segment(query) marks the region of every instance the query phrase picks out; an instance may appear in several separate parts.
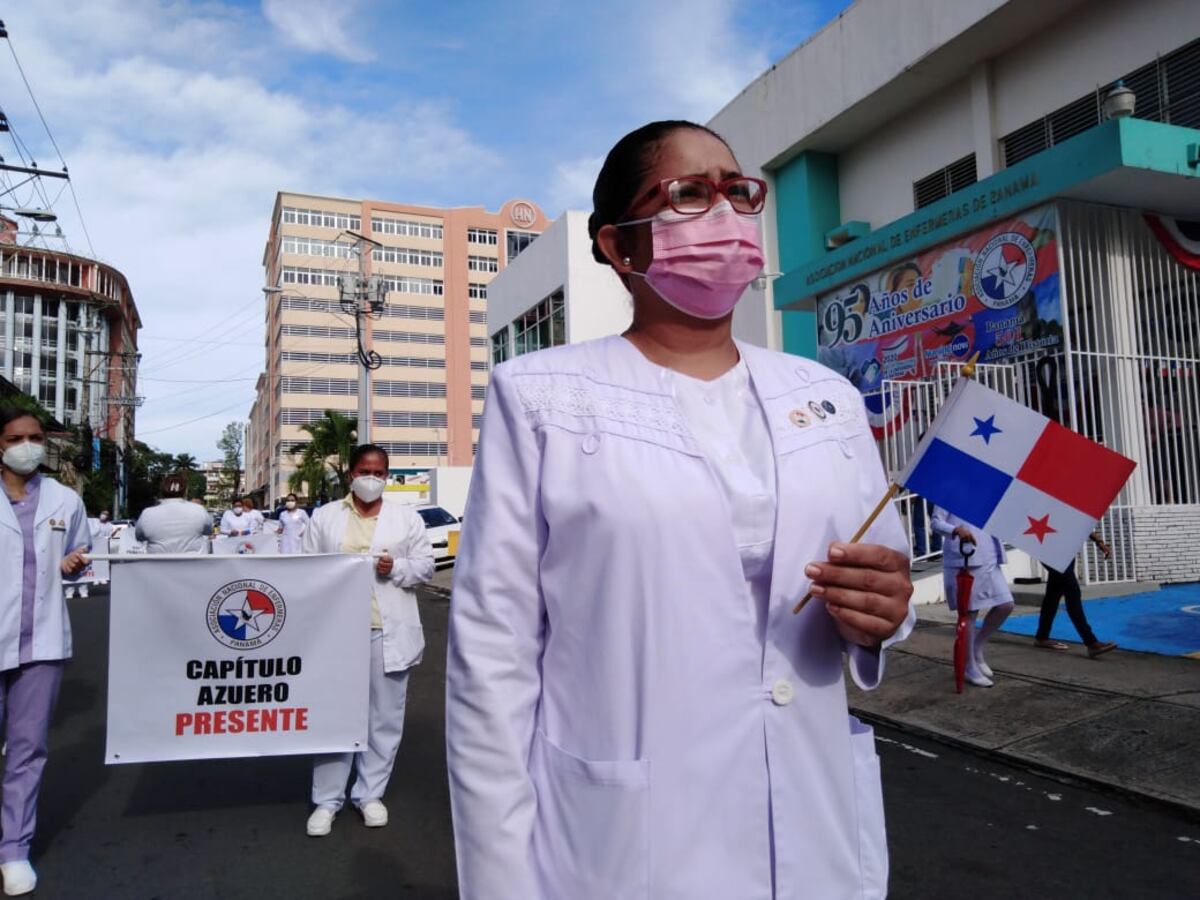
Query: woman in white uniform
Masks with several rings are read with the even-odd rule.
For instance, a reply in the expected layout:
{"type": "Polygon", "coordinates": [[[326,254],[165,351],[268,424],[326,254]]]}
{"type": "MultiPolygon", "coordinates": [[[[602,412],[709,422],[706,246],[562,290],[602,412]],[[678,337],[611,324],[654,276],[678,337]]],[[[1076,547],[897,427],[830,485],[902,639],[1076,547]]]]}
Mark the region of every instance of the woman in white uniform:
{"type": "Polygon", "coordinates": [[[931,528],[935,533],[943,535],[943,569],[945,598],[951,610],[958,610],[957,577],[965,563],[973,578],[969,609],[972,614],[965,677],[969,683],[982,687],[992,687],[994,674],[985,657],[986,643],[1014,609],[1014,600],[1001,566],[1007,561],[1003,543],[939,507],[935,507],[931,520],[931,528]],[[976,627],[976,619],[979,612],[985,613],[983,622],[976,627]]]}
{"type": "Polygon", "coordinates": [[[287,495],[285,502],[285,509],[280,513],[278,518],[281,530],[281,554],[297,554],[301,552],[303,538],[309,526],[309,517],[305,510],[298,508],[298,498],[294,493],[287,495]]]}
{"type": "Polygon", "coordinates": [[[84,503],[75,492],[38,472],[45,452],[45,433],[38,419],[26,411],[0,408],[0,614],[0,718],[4,725],[5,749],[2,808],[0,812],[0,871],[5,895],[14,896],[34,891],[38,879],[28,857],[35,830],[39,788],[46,760],[48,731],[66,661],[72,655],[71,634],[62,581],[86,569],[90,535],[84,503]]]}
{"type": "Polygon", "coordinates": [[[858,545],[844,544],[887,488],[859,394],[846,380],[813,361],[738,343],[731,338],[732,307],[763,265],[758,223],[766,185],[742,177],[727,144],[706,128],[681,121],[648,125],[623,138],[610,152],[597,181],[590,228],[595,259],[613,269],[633,294],[634,320],[627,334],[518,357],[495,368],[490,386],[451,602],[447,689],[448,758],[461,896],[470,900],[864,898],[885,895],[887,862],[878,762],[871,731],[847,715],[843,656],[857,684],[872,689],[883,675],[883,648],[911,630],[907,538],[890,507],[858,545]],[[796,616],[792,608],[811,588],[816,599],[796,616]]]}
{"type": "Polygon", "coordinates": [[[186,499],[187,479],[183,473],[171,473],[163,477],[160,487],[161,499],[157,505],[149,507],[142,512],[135,525],[135,535],[138,541],[144,542],[147,554],[207,554],[210,549],[209,535],[212,531],[212,520],[207,511],[186,499]]]}
{"type": "Polygon", "coordinates": [[[307,822],[307,834],[316,838],[330,834],[333,819],[344,804],[348,778],[355,774],[349,797],[368,827],[382,827],[388,823],[388,811],[382,801],[402,738],[409,670],[420,662],[425,645],[414,588],[434,575],[434,554],[422,518],[407,504],[382,502],[389,468],[386,451],[373,443],[357,446],[350,457],[351,494],[341,501],[317,508],[303,540],[304,553],[377,553],[375,568],[376,579],[371,599],[370,689],[367,746],[364,751],[315,757],[311,799],[315,807],[307,822]]]}

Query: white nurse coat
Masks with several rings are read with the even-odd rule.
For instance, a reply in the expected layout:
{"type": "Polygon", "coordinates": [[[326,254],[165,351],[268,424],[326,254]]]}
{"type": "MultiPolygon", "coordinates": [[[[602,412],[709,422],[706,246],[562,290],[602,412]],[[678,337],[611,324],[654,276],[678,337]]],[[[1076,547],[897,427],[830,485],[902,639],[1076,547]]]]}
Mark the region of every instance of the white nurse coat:
{"type": "MultiPolygon", "coordinates": [[[[63,592],[63,578],[60,567],[63,557],[78,547],[91,547],[91,538],[84,503],[77,493],[49,477],[41,477],[35,521],[34,536],[37,571],[33,626],[32,654],[33,662],[66,659],[72,655],[72,635],[63,592]]],[[[0,671],[17,668],[19,664],[24,550],[23,535],[15,514],[7,498],[0,495],[0,671]]]]}
{"type": "MultiPolygon", "coordinates": [[[[374,576],[374,590],[381,616],[385,673],[401,672],[421,662],[425,644],[415,587],[433,577],[435,570],[434,554],[423,520],[413,509],[404,504],[385,500],[381,507],[371,547],[372,554],[387,552],[395,560],[389,577],[374,576]]],[[[344,502],[333,502],[316,509],[303,538],[302,553],[341,553],[351,511],[344,502]]],[[[329,601],[335,604],[339,598],[333,597],[329,601]]]]}
{"type": "Polygon", "coordinates": [[[301,552],[303,537],[309,527],[310,519],[305,510],[297,508],[293,510],[284,509],[279,513],[278,520],[280,528],[281,543],[280,552],[286,554],[296,554],[301,552]]]}
{"type": "MultiPolygon", "coordinates": [[[[614,337],[518,357],[493,371],[455,578],[447,671],[447,743],[461,895],[470,900],[615,900],[622,897],[667,900],[882,897],[886,891],[886,851],[878,761],[871,731],[848,717],[842,671],[845,645],[819,601],[794,616],[791,608],[810,586],[802,568],[858,528],[887,487],[859,394],[846,380],[813,361],[739,344],[771,430],[778,485],[775,549],[765,643],[760,638],[725,499],[674,398],[673,373],[650,364],[626,339],[614,337]]],[[[850,669],[862,687],[874,687],[882,674],[882,656],[853,647],[850,669]]],[[[907,552],[907,539],[892,508],[864,538],[907,552]]],[[[913,612],[893,641],[912,630],[913,612]]]]}
{"type": "Polygon", "coordinates": [[[1001,567],[1007,562],[1006,552],[1001,541],[962,519],[939,507],[935,507],[931,519],[931,530],[943,535],[943,563],[944,597],[951,610],[957,610],[957,575],[964,565],[964,557],[960,550],[960,540],[952,535],[956,527],[966,526],[976,538],[974,552],[965,558],[965,562],[973,577],[969,610],[979,612],[1013,601],[1011,590],[1001,567]]]}

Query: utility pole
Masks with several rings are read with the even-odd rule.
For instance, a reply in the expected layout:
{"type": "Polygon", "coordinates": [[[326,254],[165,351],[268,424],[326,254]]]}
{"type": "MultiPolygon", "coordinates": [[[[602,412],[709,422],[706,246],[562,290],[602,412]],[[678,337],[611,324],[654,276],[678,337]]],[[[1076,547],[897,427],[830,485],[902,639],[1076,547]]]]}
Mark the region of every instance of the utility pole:
{"type": "Polygon", "coordinates": [[[368,318],[380,319],[386,300],[386,285],[381,277],[368,275],[368,254],[372,248],[383,246],[379,242],[347,229],[345,233],[355,239],[358,257],[358,273],[345,275],[339,281],[340,302],[345,311],[355,316],[357,349],[360,366],[358,385],[358,412],[357,435],[359,446],[371,442],[370,398],[371,382],[370,373],[382,365],[382,359],[378,353],[366,346],[366,322],[368,318]]]}

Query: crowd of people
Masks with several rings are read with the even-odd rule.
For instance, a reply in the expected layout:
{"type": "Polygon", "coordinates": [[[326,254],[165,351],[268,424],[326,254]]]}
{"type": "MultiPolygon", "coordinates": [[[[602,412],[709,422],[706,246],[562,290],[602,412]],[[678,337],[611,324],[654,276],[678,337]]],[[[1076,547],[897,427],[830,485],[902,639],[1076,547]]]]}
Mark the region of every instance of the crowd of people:
{"type": "MultiPolygon", "coordinates": [[[[89,553],[105,554],[114,529],[107,509],[90,521],[80,495],[41,472],[47,439],[40,418],[22,409],[0,409],[0,571],[0,711],[5,729],[3,803],[0,807],[0,876],[6,896],[32,893],[38,880],[28,857],[36,826],[38,793],[47,756],[47,738],[64,666],[73,651],[66,599],[86,586],[78,581],[89,565],[89,553]]],[[[409,669],[419,661],[424,646],[414,587],[434,574],[434,555],[421,517],[407,505],[382,503],[389,458],[383,449],[370,444],[357,447],[351,461],[351,491],[343,501],[321,506],[310,520],[291,494],[280,516],[280,553],[372,553],[376,578],[371,597],[371,662],[368,747],[363,751],[315,758],[312,793],[315,810],[308,822],[309,835],[328,834],[334,816],[343,804],[347,780],[352,770],[357,774],[349,796],[369,828],[387,824],[384,795],[402,736],[409,669]]],[[[214,524],[208,510],[186,498],[186,476],[172,473],[162,480],[160,501],[142,512],[133,528],[148,554],[199,554],[208,552],[214,524]]],[[[261,533],[265,521],[248,497],[237,501],[223,516],[219,531],[230,538],[261,533]]]]}

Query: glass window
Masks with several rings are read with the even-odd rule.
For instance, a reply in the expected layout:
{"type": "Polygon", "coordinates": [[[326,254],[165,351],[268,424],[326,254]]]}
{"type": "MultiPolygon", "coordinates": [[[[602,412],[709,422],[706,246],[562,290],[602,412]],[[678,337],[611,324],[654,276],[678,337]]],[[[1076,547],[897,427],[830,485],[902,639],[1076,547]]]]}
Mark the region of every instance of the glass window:
{"type": "Polygon", "coordinates": [[[538,235],[537,233],[509,230],[506,233],[506,261],[510,263],[522,252],[529,246],[538,235]]]}
{"type": "Polygon", "coordinates": [[[417,509],[427,528],[457,524],[457,519],[445,510],[439,507],[417,509]]]}

